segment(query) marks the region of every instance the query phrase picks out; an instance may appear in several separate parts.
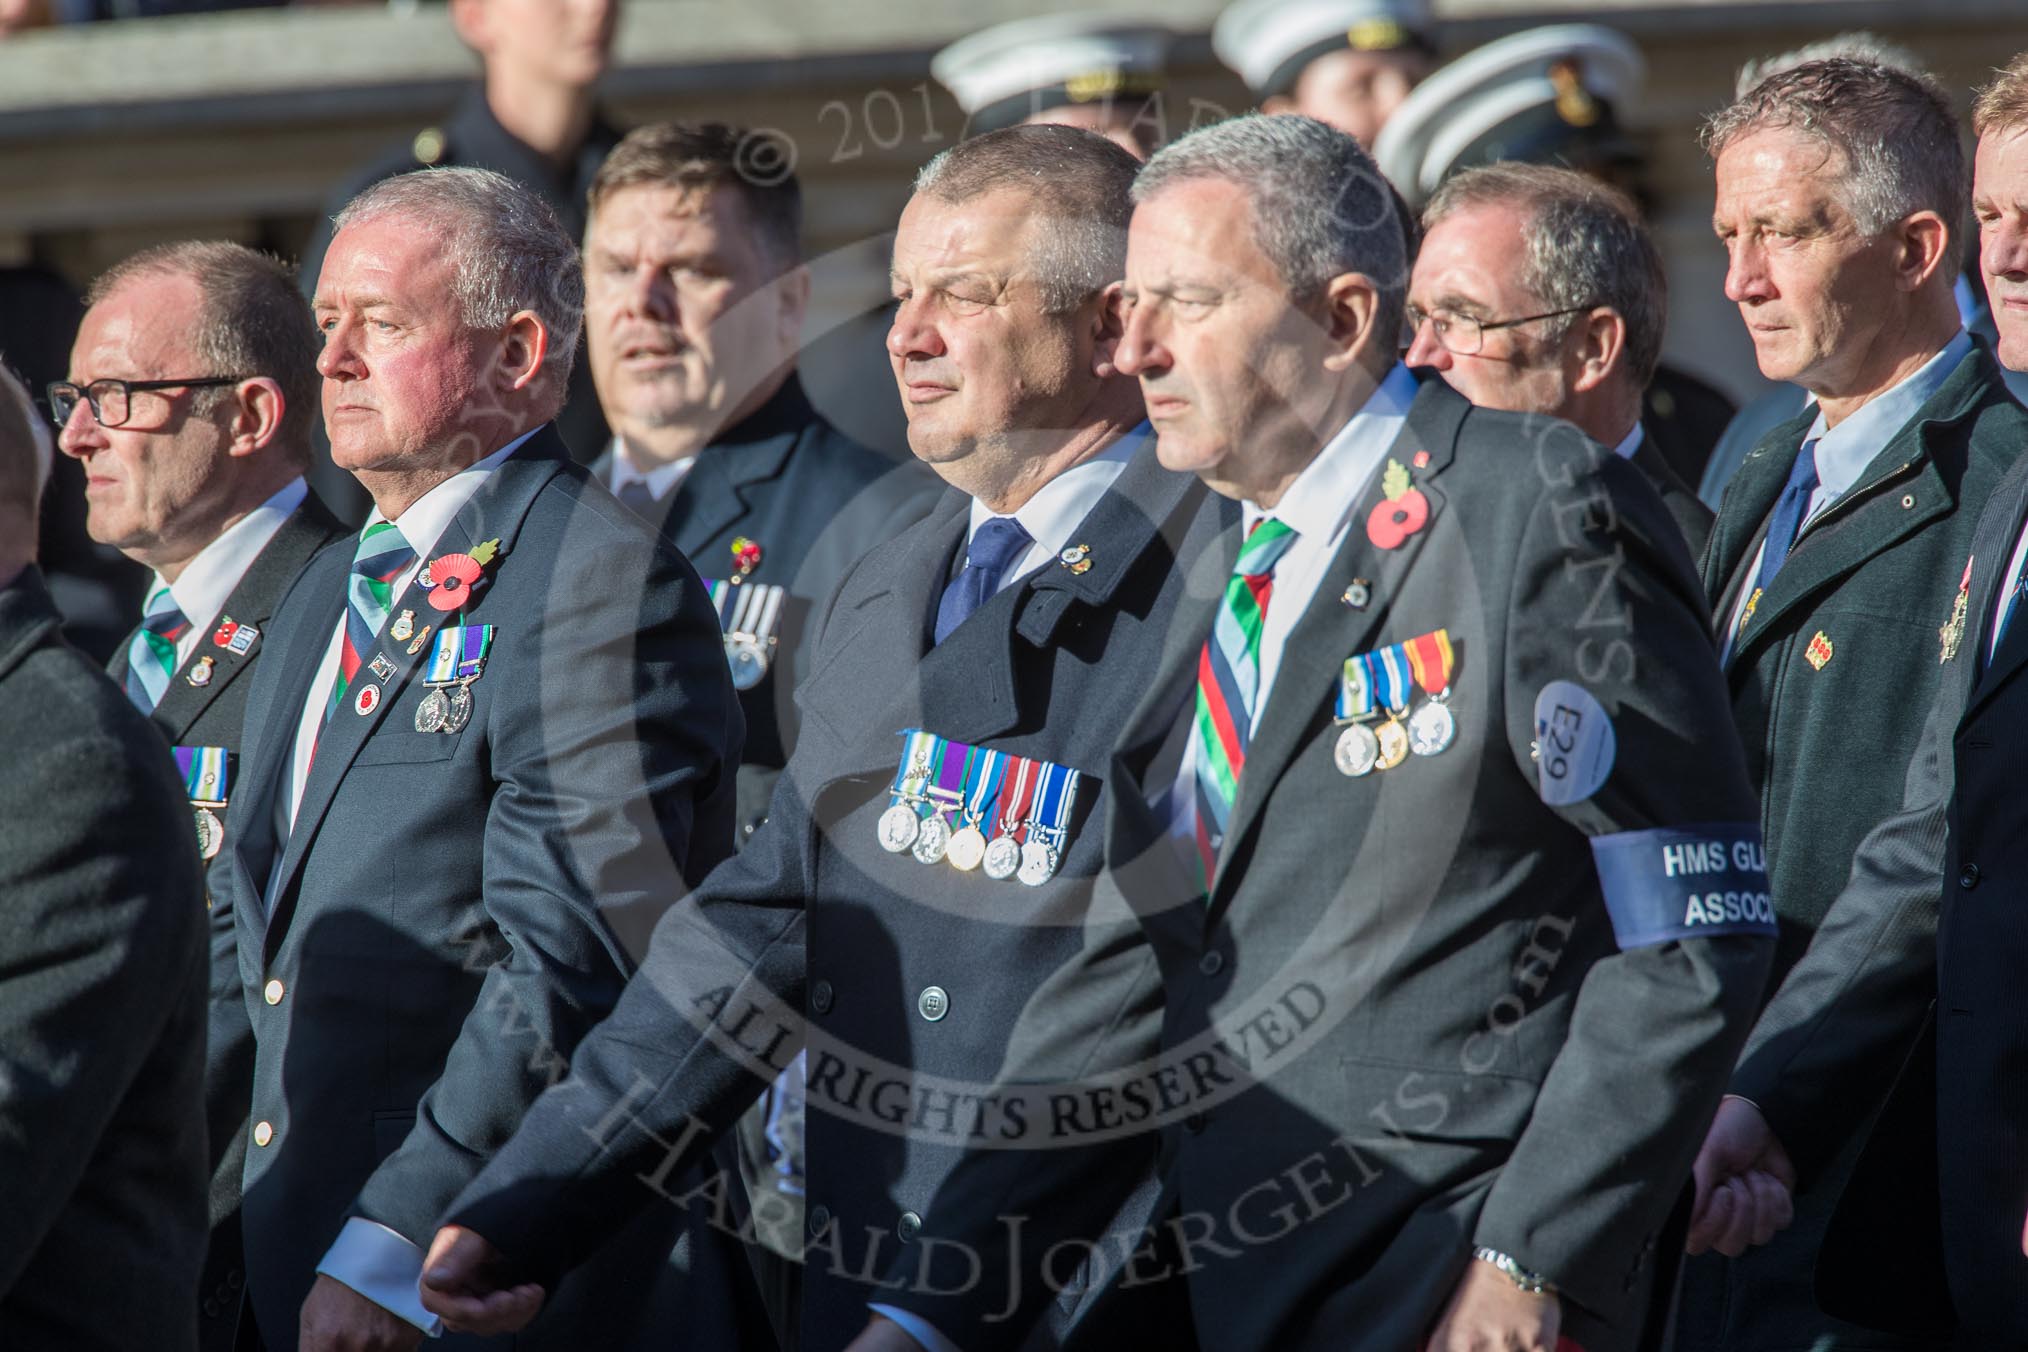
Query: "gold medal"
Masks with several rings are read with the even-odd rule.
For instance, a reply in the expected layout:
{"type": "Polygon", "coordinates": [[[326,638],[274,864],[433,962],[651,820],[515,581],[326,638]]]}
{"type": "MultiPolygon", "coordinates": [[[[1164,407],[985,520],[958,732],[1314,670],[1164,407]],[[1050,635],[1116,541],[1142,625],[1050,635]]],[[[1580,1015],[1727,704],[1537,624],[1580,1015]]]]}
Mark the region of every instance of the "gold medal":
{"type": "Polygon", "coordinates": [[[1390,713],[1388,720],[1379,727],[1375,734],[1379,751],[1377,768],[1384,770],[1393,769],[1403,763],[1410,753],[1410,735],[1394,714],[1390,713]]]}
{"type": "Polygon", "coordinates": [[[987,843],[983,834],[975,825],[967,824],[954,833],[946,848],[945,856],[952,865],[962,871],[970,871],[980,866],[987,851],[987,843]]]}

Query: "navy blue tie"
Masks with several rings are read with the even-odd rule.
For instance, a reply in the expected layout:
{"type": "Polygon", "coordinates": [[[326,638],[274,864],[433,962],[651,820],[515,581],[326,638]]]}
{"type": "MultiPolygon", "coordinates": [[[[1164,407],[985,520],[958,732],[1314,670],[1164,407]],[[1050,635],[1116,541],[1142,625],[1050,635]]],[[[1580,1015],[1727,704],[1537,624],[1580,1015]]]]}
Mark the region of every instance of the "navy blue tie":
{"type": "Polygon", "coordinates": [[[657,501],[645,481],[631,478],[619,488],[616,495],[621,503],[639,516],[652,520],[657,501]]]}
{"type": "Polygon", "coordinates": [[[1802,444],[1772,515],[1755,587],[1757,591],[1766,591],[1789,554],[1807,514],[1811,498],[1820,484],[1816,462],[1817,438],[1809,438],[1802,444]]]}
{"type": "Polygon", "coordinates": [[[965,566],[947,586],[941,597],[935,625],[935,641],[940,644],[960,624],[995,594],[1007,569],[1034,541],[1015,518],[994,517],[982,524],[973,535],[968,550],[965,566]]]}

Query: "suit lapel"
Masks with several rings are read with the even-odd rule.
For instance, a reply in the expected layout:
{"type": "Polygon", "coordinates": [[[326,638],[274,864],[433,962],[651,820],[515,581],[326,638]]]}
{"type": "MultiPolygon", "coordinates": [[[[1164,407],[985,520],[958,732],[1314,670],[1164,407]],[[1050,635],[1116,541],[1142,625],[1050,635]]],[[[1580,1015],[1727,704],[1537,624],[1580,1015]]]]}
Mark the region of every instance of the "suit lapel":
{"type": "Polygon", "coordinates": [[[1807,414],[1784,423],[1767,433],[1746,456],[1727,489],[1701,565],[1706,589],[1713,605],[1715,629],[1722,630],[1730,618],[1745,581],[1744,570],[1751,561],[1770,515],[1783,489],[1802,439],[1815,420],[1814,405],[1807,414]]]}
{"type": "Polygon", "coordinates": [[[753,511],[748,490],[782,475],[802,428],[813,415],[799,393],[788,403],[783,394],[729,437],[704,448],[672,496],[664,530],[706,577],[723,577],[728,560],[705,555],[711,543],[753,511]],[[798,407],[803,411],[800,421],[793,421],[798,407]]]}
{"type": "MultiPolygon", "coordinates": [[[[293,881],[350,765],[399,699],[412,674],[433,645],[434,637],[411,653],[414,642],[394,642],[387,630],[403,608],[441,624],[458,624],[460,611],[441,614],[427,608],[423,590],[413,581],[393,606],[371,650],[361,656],[360,674],[342,707],[333,712],[318,738],[314,757],[270,899],[269,946],[278,943],[293,909],[293,881]],[[381,697],[369,713],[359,714],[352,695],[370,679],[369,668],[376,657],[385,657],[394,671],[381,685],[381,697]]],[[[468,552],[482,540],[500,539],[498,570],[510,568],[517,529],[539,491],[560,471],[561,443],[550,430],[505,460],[432,544],[426,560],[455,552],[468,552]]],[[[470,622],[484,623],[489,588],[476,596],[464,613],[470,622]]],[[[312,677],[324,651],[320,645],[311,662],[312,677]]],[[[322,630],[327,644],[331,629],[322,630]]],[[[310,677],[299,688],[307,690],[310,677]]]]}
{"type": "Polygon", "coordinates": [[[1335,697],[1335,678],[1345,659],[1369,647],[1391,611],[1391,603],[1433,532],[1442,525],[1447,502],[1438,477],[1450,462],[1462,407],[1446,407],[1453,416],[1441,422],[1411,417],[1386,457],[1407,465],[1426,450],[1430,463],[1415,475],[1415,485],[1429,502],[1425,526],[1389,551],[1372,542],[1365,523],[1384,496],[1379,473],[1361,495],[1342,543],[1285,643],[1274,683],[1248,749],[1220,859],[1207,920],[1213,920],[1231,896],[1232,878],[1223,865],[1254,825],[1287,765],[1300,749],[1322,701],[1335,697]],[[1365,607],[1353,607],[1341,599],[1355,578],[1366,580],[1370,600],[1365,607]]]}
{"type": "Polygon", "coordinates": [[[267,639],[269,620],[289,585],[317,551],[343,532],[340,525],[313,493],[285,520],[229,594],[214,625],[222,626],[228,619],[255,630],[254,640],[238,653],[215,642],[211,634],[202,635],[190,659],[179,668],[152,715],[172,743],[181,744],[191,728],[228,685],[249,668],[267,639]],[[212,660],[209,679],[202,685],[193,685],[188,678],[204,657],[212,660]]]}
{"type": "Polygon", "coordinates": [[[1984,660],[1992,639],[1992,616],[2002,591],[2012,583],[2007,571],[2028,510],[2028,474],[2016,474],[2002,514],[1994,516],[1995,526],[1975,557],[1968,604],[1979,608],[1967,617],[1968,629],[1976,632],[1977,647],[1971,655],[1975,673],[1965,709],[1965,717],[1983,705],[2028,662],[2028,614],[2015,614],[1989,664],[1984,660]]]}

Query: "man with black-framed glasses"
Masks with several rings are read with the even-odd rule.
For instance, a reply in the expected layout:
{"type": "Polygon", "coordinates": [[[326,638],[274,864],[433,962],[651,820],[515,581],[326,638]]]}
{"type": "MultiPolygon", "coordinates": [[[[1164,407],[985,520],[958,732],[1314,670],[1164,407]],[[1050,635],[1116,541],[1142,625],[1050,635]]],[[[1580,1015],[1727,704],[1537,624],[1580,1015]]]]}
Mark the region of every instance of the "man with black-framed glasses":
{"type": "MultiPolygon", "coordinates": [[[[140,623],[113,658],[109,672],[177,752],[201,855],[209,860],[221,847],[234,795],[247,698],[271,614],[310,556],[345,530],[304,483],[312,427],[318,411],[317,336],[309,308],[285,265],[236,243],[184,242],[152,248],[119,264],[96,281],[71,354],[68,380],[49,384],[45,396],[62,452],[78,460],[85,474],[91,536],[153,570],[140,623]]],[[[220,1054],[207,1066],[212,1241],[199,1297],[201,1347],[222,1350],[233,1346],[244,1279],[238,1218],[251,1082],[248,1058],[220,1054]]],[[[237,1006],[243,998],[236,980],[214,985],[214,1005],[237,1006]]],[[[231,915],[217,914],[212,921],[233,958],[231,915]]]]}
{"type": "Polygon", "coordinates": [[[1447,383],[1481,407],[1561,417],[1634,464],[1657,489],[1695,557],[1708,537],[1713,514],[1675,473],[1642,425],[1643,396],[1658,363],[1666,314],[1666,286],[1659,254],[1631,199],[1595,179],[1562,167],[1504,163],[1463,171],[1445,182],[1424,210],[1424,239],[1411,276],[1407,321],[1413,332],[1407,359],[1412,366],[1434,368],[1447,383]]]}

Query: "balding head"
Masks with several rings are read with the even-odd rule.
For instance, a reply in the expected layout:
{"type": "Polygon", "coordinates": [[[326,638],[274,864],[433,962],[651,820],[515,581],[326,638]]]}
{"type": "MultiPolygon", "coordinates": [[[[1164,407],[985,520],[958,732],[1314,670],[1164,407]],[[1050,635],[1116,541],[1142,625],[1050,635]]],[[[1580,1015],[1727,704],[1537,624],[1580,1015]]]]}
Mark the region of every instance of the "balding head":
{"type": "Polygon", "coordinates": [[[50,434],[25,385],[0,363],[0,583],[4,583],[35,558],[37,522],[41,492],[51,471],[53,452],[50,434]]]}

